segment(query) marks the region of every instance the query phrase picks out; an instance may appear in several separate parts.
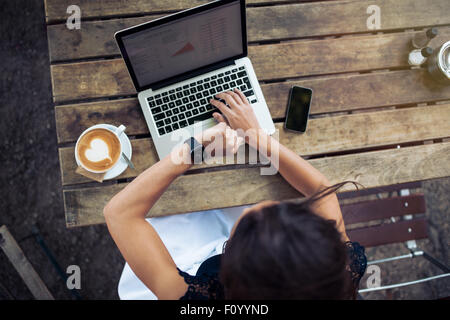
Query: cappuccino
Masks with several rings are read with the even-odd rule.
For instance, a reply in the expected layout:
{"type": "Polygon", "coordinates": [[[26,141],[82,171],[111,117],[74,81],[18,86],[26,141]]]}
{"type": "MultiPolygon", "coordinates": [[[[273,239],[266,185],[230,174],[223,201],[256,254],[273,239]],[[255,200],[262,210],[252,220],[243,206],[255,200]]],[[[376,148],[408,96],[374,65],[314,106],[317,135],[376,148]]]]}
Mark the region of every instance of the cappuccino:
{"type": "Polygon", "coordinates": [[[98,128],[87,132],[80,139],[77,145],[77,156],[83,167],[91,171],[98,172],[104,172],[112,168],[119,159],[121,151],[121,145],[117,135],[107,129],[98,128]]]}

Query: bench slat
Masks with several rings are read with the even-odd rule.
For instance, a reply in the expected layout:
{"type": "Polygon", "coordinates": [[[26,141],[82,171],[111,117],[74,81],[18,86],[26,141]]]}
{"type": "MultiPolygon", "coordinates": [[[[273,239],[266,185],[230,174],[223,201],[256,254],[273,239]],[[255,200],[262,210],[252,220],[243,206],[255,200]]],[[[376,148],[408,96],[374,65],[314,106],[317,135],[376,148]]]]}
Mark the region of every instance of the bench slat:
{"type": "MultiPolygon", "coordinates": [[[[364,32],[368,32],[367,25],[367,7],[374,1],[339,1],[335,2],[327,2],[281,5],[265,7],[247,8],[247,33],[249,42],[285,39],[364,32]]],[[[65,23],[48,26],[49,52],[51,61],[56,61],[118,55],[119,51],[113,36],[116,31],[153,20],[163,16],[159,14],[150,16],[98,21],[83,21],[81,29],[75,31],[67,28],[65,23]]],[[[431,26],[450,24],[450,15],[441,13],[446,8],[450,12],[450,5],[448,0],[434,0],[432,7],[427,0],[385,0],[376,2],[382,13],[382,22],[380,31],[430,25],[431,26]]],[[[166,4],[173,1],[161,1],[166,4]]],[[[82,13],[86,14],[84,7],[82,13]]]]}
{"type": "MultiPolygon", "coordinates": [[[[333,76],[326,78],[292,81],[262,85],[263,92],[273,118],[277,119],[284,118],[290,86],[295,85],[312,88],[314,93],[310,114],[319,114],[332,112],[371,108],[384,106],[415,103],[427,101],[450,100],[450,90],[444,90],[438,87],[429,77],[426,70],[419,69],[400,71],[373,73],[357,75],[333,76]],[[350,87],[352,93],[348,93],[350,87]],[[435,87],[434,91],[429,89],[435,87]]],[[[60,143],[75,141],[84,129],[98,123],[109,123],[118,125],[122,123],[127,126],[127,133],[133,135],[149,134],[149,132],[136,97],[111,101],[104,101],[80,104],[56,106],[55,110],[58,141],[60,143]]]]}
{"type": "MultiPolygon", "coordinates": [[[[246,169],[220,171],[186,175],[177,178],[157,202],[150,212],[148,216],[157,216],[235,206],[254,203],[267,199],[282,200],[300,196],[280,175],[260,175],[260,168],[244,168],[246,169]]],[[[328,177],[331,183],[335,183],[347,180],[354,180],[368,188],[449,176],[448,164],[450,160],[450,143],[439,143],[405,148],[371,152],[310,160],[311,164],[328,177]]],[[[112,196],[124,188],[127,184],[117,184],[102,187],[65,190],[64,195],[66,221],[67,227],[104,223],[103,208],[112,196]]],[[[351,186],[347,186],[343,191],[350,190],[351,186]]]]}
{"type": "Polygon", "coordinates": [[[408,220],[376,226],[356,229],[347,231],[347,233],[351,241],[355,241],[366,247],[370,247],[394,243],[404,242],[410,240],[416,240],[426,238],[428,237],[427,228],[427,222],[425,218],[417,218],[419,219],[408,220]]]}
{"type": "MultiPolygon", "coordinates": [[[[283,130],[283,123],[276,123],[276,127],[279,131],[279,140],[286,146],[297,153],[306,156],[352,150],[363,148],[418,141],[436,138],[450,137],[450,104],[432,106],[349,115],[311,119],[308,124],[308,131],[302,135],[283,130]]],[[[132,159],[137,169],[125,171],[119,178],[133,177],[155,163],[158,159],[155,149],[150,139],[132,140],[133,154],[132,159]]],[[[74,147],[60,148],[60,160],[63,185],[78,183],[89,182],[87,178],[75,173],[76,165],[74,157],[74,147]]]]}
{"type": "MultiPolygon", "coordinates": [[[[336,39],[298,41],[271,45],[249,46],[249,54],[259,80],[268,80],[347,72],[404,67],[408,66],[407,58],[408,50],[413,32],[403,32],[401,33],[348,37],[336,39]]],[[[122,59],[103,60],[55,65],[51,66],[52,81],[54,101],[58,103],[65,101],[93,98],[120,96],[136,94],[135,90],[122,59]]],[[[438,29],[440,34],[431,41],[431,46],[436,47],[450,36],[450,27],[442,27],[438,29]]]]}
{"type": "Polygon", "coordinates": [[[30,262],[25,255],[23,251],[6,226],[2,225],[0,228],[0,247],[5,254],[24,282],[36,300],[55,300],[51,293],[30,262]]]}
{"type": "Polygon", "coordinates": [[[423,194],[415,194],[409,196],[399,197],[395,197],[373,200],[359,202],[350,204],[342,205],[341,208],[345,224],[347,225],[355,223],[372,221],[373,220],[379,220],[397,216],[409,215],[425,213],[426,209],[425,204],[425,200],[423,194]]]}

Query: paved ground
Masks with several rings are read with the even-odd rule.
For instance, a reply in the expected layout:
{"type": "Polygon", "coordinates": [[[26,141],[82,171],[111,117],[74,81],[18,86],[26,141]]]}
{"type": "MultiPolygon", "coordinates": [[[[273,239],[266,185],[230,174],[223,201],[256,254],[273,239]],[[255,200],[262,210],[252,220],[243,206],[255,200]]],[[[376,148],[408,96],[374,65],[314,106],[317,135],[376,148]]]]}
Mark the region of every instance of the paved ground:
{"type": "MultiPolygon", "coordinates": [[[[1,70],[1,129],[2,141],[0,152],[2,167],[1,182],[0,224],[6,224],[15,238],[19,240],[29,235],[33,225],[37,225],[48,246],[52,250],[63,269],[72,264],[80,265],[82,273],[82,296],[86,298],[111,299],[117,298],[116,287],[124,261],[111,239],[105,226],[97,226],[79,229],[66,229],[65,224],[56,139],[54,114],[51,97],[51,86],[46,31],[44,21],[44,9],[42,0],[15,0],[2,3],[0,23],[2,31],[9,30],[6,35],[2,32],[0,56],[1,70]]],[[[32,237],[19,242],[25,253],[56,298],[67,299],[72,298],[42,250],[32,237]]],[[[4,254],[0,251],[0,282],[18,299],[31,298],[30,294],[12,268],[4,254]]]]}
{"type": "MultiPolygon", "coordinates": [[[[96,226],[77,229],[66,229],[63,209],[53,107],[51,99],[51,82],[49,73],[48,52],[42,0],[17,0],[3,2],[0,20],[1,39],[0,62],[1,91],[0,110],[2,143],[0,147],[1,169],[1,180],[0,225],[5,224],[20,244],[24,252],[55,297],[61,299],[72,299],[63,282],[40,247],[30,235],[32,226],[37,226],[42,236],[64,270],[71,264],[79,265],[82,272],[82,297],[86,299],[117,299],[117,285],[124,262],[108,233],[105,226],[96,226]]],[[[419,242],[428,251],[449,264],[449,204],[450,178],[425,183],[431,239],[419,242]]],[[[381,294],[373,293],[364,297],[374,299],[385,298],[404,299],[431,299],[450,295],[450,282],[446,280],[381,294]]],[[[32,297],[4,254],[0,251],[0,298],[28,299],[32,297]]],[[[394,263],[382,268],[382,284],[411,279],[417,276],[436,274],[437,270],[431,268],[419,259],[405,263],[394,263]]],[[[369,258],[393,255],[406,252],[401,246],[386,246],[368,250],[369,258]]]]}

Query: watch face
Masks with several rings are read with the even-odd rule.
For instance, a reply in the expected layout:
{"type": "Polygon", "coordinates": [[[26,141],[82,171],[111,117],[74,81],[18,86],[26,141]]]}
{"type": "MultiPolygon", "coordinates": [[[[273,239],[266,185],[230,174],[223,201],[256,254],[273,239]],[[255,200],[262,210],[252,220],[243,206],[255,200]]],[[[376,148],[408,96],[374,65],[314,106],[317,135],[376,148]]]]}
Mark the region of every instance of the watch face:
{"type": "Polygon", "coordinates": [[[204,149],[203,145],[198,142],[195,138],[191,137],[190,139],[185,142],[188,143],[190,147],[191,153],[191,159],[194,164],[201,164],[203,159],[203,153],[204,149]]]}

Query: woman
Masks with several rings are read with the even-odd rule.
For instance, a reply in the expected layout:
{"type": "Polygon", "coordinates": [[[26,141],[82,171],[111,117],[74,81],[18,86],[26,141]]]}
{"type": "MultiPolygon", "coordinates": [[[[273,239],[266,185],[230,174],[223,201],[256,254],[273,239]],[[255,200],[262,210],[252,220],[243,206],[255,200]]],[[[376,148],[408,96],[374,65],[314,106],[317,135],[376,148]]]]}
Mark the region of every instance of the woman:
{"type": "Polygon", "coordinates": [[[219,93],[211,103],[221,111],[213,115],[219,124],[194,137],[205,146],[222,141],[235,153],[239,146],[239,138],[234,130],[241,129],[246,132],[246,143],[273,159],[272,151],[278,151],[276,164],[278,171],[290,185],[305,196],[303,200],[291,202],[264,201],[244,210],[234,226],[222,254],[209,258],[199,268],[195,277],[178,269],[156,231],[145,219],[146,214],[173,181],[191,167],[190,145],[183,144],[173,150],[171,154],[142,173],[125,188],[111,199],[104,209],[104,214],[109,231],[123,256],[139,279],[160,299],[344,299],[355,298],[357,285],[366,268],[366,259],[363,246],[350,242],[346,234],[341,212],[335,191],[344,184],[329,187],[330,183],[321,173],[296,154],[263,132],[250,105],[241,91],[219,93]]]}

